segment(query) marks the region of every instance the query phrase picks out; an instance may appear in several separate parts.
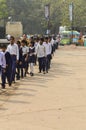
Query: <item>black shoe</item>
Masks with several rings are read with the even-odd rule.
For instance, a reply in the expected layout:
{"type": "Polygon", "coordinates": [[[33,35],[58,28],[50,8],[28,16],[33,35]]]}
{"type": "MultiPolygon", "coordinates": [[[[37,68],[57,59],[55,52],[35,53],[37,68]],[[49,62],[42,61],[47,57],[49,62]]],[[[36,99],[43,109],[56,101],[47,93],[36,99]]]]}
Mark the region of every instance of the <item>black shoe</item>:
{"type": "Polygon", "coordinates": [[[13,84],[9,83],[9,87],[13,84]]]}
{"type": "Polygon", "coordinates": [[[2,89],[5,89],[5,85],[2,85],[2,89]]]}
{"type": "Polygon", "coordinates": [[[31,71],[30,76],[34,76],[34,75],[31,71]]]}
{"type": "Polygon", "coordinates": [[[32,76],[34,76],[34,73],[32,73],[32,76]]]}

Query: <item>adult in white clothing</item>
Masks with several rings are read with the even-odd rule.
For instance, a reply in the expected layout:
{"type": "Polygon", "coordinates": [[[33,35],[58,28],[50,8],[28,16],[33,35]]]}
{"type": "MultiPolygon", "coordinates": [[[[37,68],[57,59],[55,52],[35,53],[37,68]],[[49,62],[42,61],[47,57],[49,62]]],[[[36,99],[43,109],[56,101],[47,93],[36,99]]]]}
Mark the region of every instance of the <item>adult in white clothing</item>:
{"type": "Polygon", "coordinates": [[[11,78],[11,82],[15,82],[15,78],[16,68],[16,64],[18,63],[19,59],[19,51],[18,46],[15,42],[15,39],[12,35],[10,38],[10,43],[7,48],[7,50],[10,54],[12,59],[12,71],[11,78]]]}

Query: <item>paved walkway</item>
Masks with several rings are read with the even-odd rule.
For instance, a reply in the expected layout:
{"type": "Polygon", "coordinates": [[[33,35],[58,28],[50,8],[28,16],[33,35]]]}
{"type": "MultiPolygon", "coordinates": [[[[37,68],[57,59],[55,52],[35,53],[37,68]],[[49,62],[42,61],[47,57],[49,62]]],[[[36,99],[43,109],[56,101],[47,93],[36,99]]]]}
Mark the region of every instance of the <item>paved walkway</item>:
{"type": "Polygon", "coordinates": [[[0,130],[86,130],[86,49],[82,47],[77,48],[70,46],[72,47],[68,47],[64,46],[66,47],[59,47],[61,48],[57,51],[53,60],[51,69],[49,73],[45,75],[36,73],[38,72],[37,67],[35,70],[35,75],[36,76],[32,77],[29,76],[22,80],[16,83],[12,88],[8,88],[8,86],[6,90],[0,90],[0,130]]]}

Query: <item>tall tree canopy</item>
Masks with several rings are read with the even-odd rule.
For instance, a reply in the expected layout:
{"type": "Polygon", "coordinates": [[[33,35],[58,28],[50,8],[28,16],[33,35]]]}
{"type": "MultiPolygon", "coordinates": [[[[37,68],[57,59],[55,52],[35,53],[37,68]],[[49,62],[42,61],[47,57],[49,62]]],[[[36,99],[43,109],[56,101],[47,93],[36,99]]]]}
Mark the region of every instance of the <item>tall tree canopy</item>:
{"type": "MultiPolygon", "coordinates": [[[[24,33],[44,33],[46,31],[47,27],[47,20],[45,19],[44,12],[44,8],[46,4],[50,4],[50,22],[49,26],[52,32],[53,33],[58,32],[59,25],[60,26],[67,26],[71,27],[71,23],[69,19],[69,5],[71,2],[71,0],[0,0],[0,19],[6,18],[6,22],[7,20],[8,22],[7,18],[10,16],[11,16],[13,21],[21,21],[24,27],[24,33]]],[[[74,18],[73,26],[76,27],[81,27],[86,26],[86,5],[85,7],[86,0],[73,0],[73,6],[74,4],[73,11],[73,20],[74,18]]]]}

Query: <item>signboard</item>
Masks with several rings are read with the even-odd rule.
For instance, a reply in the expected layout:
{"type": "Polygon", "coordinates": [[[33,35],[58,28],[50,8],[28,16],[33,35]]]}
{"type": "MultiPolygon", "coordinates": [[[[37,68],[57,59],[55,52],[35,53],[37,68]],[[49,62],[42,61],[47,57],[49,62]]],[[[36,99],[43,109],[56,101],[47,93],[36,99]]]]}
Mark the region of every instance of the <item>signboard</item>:
{"type": "Polygon", "coordinates": [[[45,5],[45,18],[48,19],[49,19],[50,13],[50,5],[48,4],[49,5],[45,5]]]}
{"type": "Polygon", "coordinates": [[[69,6],[69,11],[70,21],[73,21],[73,4],[72,2],[69,6]]]}
{"type": "Polygon", "coordinates": [[[23,26],[21,22],[7,22],[6,27],[6,34],[8,34],[14,36],[16,38],[22,36],[23,32],[23,26]]]}

